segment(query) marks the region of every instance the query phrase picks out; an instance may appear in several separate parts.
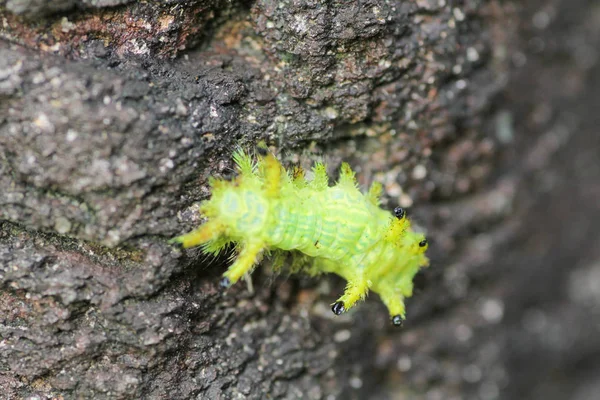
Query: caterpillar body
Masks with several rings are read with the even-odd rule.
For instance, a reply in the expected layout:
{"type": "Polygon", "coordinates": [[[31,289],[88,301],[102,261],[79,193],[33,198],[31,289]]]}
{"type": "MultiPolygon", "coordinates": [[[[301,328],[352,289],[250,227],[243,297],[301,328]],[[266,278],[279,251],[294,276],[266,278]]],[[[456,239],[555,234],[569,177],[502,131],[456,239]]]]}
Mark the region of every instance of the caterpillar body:
{"type": "Polygon", "coordinates": [[[392,324],[401,326],[405,316],[404,298],[412,296],[413,278],[420,268],[429,264],[425,254],[428,244],[424,236],[411,230],[410,223],[403,209],[398,207],[391,213],[378,207],[382,186],[375,182],[365,195],[359,191],[353,172],[348,164],[342,163],[339,180],[335,186],[329,186],[325,164],[319,163],[314,164],[312,180],[306,180],[303,169],[297,168],[287,172],[274,156],[262,148],[257,163],[241,149],[233,156],[239,173],[234,181],[210,179],[212,197],[201,204],[200,210],[209,220],[195,230],[171,240],[185,248],[202,245],[204,252],[216,254],[230,243],[235,243],[239,255],[224,274],[222,285],[227,287],[252,270],[265,253],[275,255],[275,260],[282,260],[285,251],[293,251],[292,271],[303,269],[310,274],[334,273],[342,277],[348,282],[344,292],[332,306],[332,311],[338,316],[350,309],[370,291],[377,292],[390,312],[392,324]]]}

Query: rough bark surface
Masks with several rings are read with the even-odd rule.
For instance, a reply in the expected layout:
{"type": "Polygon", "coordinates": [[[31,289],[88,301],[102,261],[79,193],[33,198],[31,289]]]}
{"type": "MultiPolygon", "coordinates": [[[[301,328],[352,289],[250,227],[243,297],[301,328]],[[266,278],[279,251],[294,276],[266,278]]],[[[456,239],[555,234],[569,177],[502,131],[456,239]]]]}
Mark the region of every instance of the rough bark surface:
{"type": "Polygon", "coordinates": [[[0,399],[92,398],[97,399],[412,399],[592,399],[597,392],[600,298],[600,139],[598,135],[600,10],[592,1],[536,0],[526,7],[507,2],[383,1],[174,1],[0,0],[0,379],[0,399]],[[430,236],[432,265],[418,277],[418,291],[408,305],[409,320],[403,330],[392,329],[383,306],[372,298],[351,313],[337,318],[328,309],[343,285],[335,278],[274,277],[266,271],[253,274],[253,292],[241,283],[225,293],[216,284],[227,260],[206,258],[198,250],[178,251],[165,241],[201,223],[195,202],[207,197],[206,182],[210,175],[231,176],[230,154],[237,146],[250,147],[264,139],[289,164],[325,159],[333,172],[343,158],[353,164],[361,184],[384,182],[386,204],[408,207],[413,218],[430,236]]]}

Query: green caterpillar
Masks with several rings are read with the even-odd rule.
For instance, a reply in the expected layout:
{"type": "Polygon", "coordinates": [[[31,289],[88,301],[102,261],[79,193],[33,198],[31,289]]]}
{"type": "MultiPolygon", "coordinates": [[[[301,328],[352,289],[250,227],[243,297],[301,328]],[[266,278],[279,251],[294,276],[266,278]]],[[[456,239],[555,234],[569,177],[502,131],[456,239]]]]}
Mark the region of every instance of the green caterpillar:
{"type": "Polygon", "coordinates": [[[413,278],[420,268],[429,264],[425,254],[428,244],[424,236],[411,230],[410,223],[403,209],[398,207],[391,213],[380,208],[378,202],[383,188],[376,182],[365,195],[358,190],[354,174],[348,164],[342,164],[339,181],[335,186],[329,187],[325,164],[318,163],[312,168],[313,178],[307,181],[301,168],[287,172],[273,155],[262,149],[262,153],[256,163],[241,149],[233,155],[239,175],[232,181],[211,179],[212,198],[201,203],[201,212],[208,218],[207,222],[194,231],[170,240],[186,248],[201,245],[205,253],[216,254],[231,242],[236,244],[239,255],[224,274],[222,285],[227,288],[253,269],[265,253],[273,253],[279,261],[284,251],[293,251],[292,271],[302,269],[312,275],[325,272],[334,273],[346,279],[348,283],[343,294],[332,306],[332,311],[338,316],[350,309],[370,291],[378,293],[390,312],[392,323],[400,327],[405,317],[404,298],[412,296],[413,278]]]}

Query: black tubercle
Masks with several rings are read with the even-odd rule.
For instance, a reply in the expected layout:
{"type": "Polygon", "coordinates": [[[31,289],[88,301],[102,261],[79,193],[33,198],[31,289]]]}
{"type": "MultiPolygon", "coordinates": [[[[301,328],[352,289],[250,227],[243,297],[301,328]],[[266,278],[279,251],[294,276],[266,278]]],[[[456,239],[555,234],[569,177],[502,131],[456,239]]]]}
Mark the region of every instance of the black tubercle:
{"type": "Polygon", "coordinates": [[[423,239],[420,243],[419,241],[419,246],[422,247],[426,246],[428,242],[427,239],[423,239]]]}
{"type": "Polygon", "coordinates": [[[344,303],[340,301],[337,302],[332,305],[332,310],[334,314],[339,316],[340,315],[346,311],[344,303]]]}
{"type": "Polygon", "coordinates": [[[403,323],[403,320],[401,316],[400,315],[396,315],[392,317],[392,324],[397,327],[401,327],[403,323]]]}
{"type": "Polygon", "coordinates": [[[399,219],[400,219],[404,218],[405,214],[405,210],[404,209],[400,207],[396,207],[393,211],[395,216],[399,219]]]}
{"type": "Polygon", "coordinates": [[[229,278],[225,277],[220,281],[220,286],[223,288],[229,288],[231,286],[231,282],[229,278]]]}
{"type": "Polygon", "coordinates": [[[178,249],[183,250],[184,248],[183,243],[179,241],[176,241],[172,240],[168,242],[174,247],[178,249]]]}

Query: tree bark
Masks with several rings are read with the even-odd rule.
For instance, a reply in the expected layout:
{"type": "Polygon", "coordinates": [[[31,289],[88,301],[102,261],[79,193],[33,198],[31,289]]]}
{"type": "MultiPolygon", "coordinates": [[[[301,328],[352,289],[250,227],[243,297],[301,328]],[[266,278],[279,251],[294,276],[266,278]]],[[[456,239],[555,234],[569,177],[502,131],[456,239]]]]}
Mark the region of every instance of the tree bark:
{"type": "Polygon", "coordinates": [[[600,270],[600,141],[598,134],[600,14],[591,1],[536,0],[526,6],[510,2],[382,1],[176,1],[0,0],[0,287],[0,398],[189,399],[496,399],[587,399],[597,392],[599,338],[600,270]],[[202,223],[196,203],[208,197],[207,181],[210,176],[232,177],[231,153],[238,147],[251,149],[263,139],[287,166],[326,160],[333,177],[342,159],[351,163],[363,188],[376,180],[384,184],[384,207],[404,206],[430,240],[431,265],[417,277],[417,291],[408,303],[408,320],[403,330],[394,329],[376,295],[339,318],[329,308],[344,284],[335,277],[275,276],[265,268],[252,274],[252,289],[240,282],[225,293],[217,283],[229,260],[203,256],[198,248],[182,251],[167,245],[167,240],[202,223]]]}

